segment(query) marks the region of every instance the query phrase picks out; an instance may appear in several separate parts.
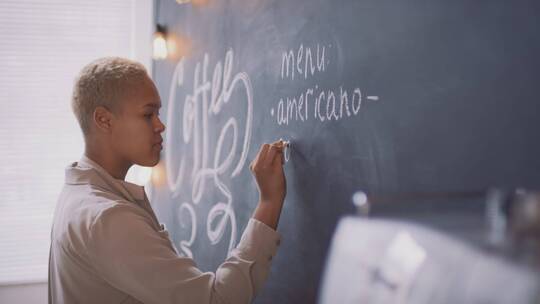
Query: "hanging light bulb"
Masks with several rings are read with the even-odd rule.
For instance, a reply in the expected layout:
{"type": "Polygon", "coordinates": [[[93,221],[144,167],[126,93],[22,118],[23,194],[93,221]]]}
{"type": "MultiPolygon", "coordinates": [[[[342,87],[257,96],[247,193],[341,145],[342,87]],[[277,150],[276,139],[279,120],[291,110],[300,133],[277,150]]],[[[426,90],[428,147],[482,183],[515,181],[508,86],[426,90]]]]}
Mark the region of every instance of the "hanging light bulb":
{"type": "Polygon", "coordinates": [[[153,57],[155,60],[166,59],[168,55],[168,53],[166,31],[165,27],[158,24],[157,27],[155,34],[154,32],[153,45],[153,57]]]}

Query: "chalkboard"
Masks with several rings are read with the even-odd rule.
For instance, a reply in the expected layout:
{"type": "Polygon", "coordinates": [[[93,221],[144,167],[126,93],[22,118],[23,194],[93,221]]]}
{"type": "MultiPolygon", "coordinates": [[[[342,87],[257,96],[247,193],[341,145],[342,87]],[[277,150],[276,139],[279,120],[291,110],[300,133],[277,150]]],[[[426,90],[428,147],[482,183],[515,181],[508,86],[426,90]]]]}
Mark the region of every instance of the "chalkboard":
{"type": "MultiPolygon", "coordinates": [[[[258,194],[248,166],[262,143],[282,138],[292,142],[286,169],[288,192],[279,227],[283,240],[268,280],[255,303],[314,303],[331,237],[339,217],[356,212],[350,198],[359,189],[372,193],[389,193],[435,191],[467,191],[496,186],[538,188],[540,181],[539,101],[540,59],[540,3],[536,1],[411,0],[407,1],[371,0],[220,1],[214,0],[198,5],[161,1],[157,8],[158,23],[165,25],[185,57],[155,62],[153,75],[163,102],[162,116],[167,127],[162,161],[159,165],[163,178],[154,182],[151,198],[158,216],[167,226],[179,251],[193,257],[202,270],[212,271],[226,258],[228,250],[236,244],[256,205],[258,194]]],[[[459,233],[480,235],[481,210],[469,201],[455,202],[431,203],[421,208],[418,219],[435,224],[442,224],[446,230],[461,229],[459,233]]],[[[403,201],[391,206],[373,210],[375,215],[399,216],[413,207],[403,201]]]]}

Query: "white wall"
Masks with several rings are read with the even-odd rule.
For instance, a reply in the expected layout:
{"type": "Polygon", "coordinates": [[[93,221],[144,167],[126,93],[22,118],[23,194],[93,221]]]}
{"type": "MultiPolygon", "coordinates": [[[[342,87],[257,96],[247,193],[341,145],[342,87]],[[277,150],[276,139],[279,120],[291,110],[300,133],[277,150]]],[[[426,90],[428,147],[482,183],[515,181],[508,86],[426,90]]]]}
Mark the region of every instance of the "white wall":
{"type": "Polygon", "coordinates": [[[0,286],[0,303],[13,303],[36,304],[46,304],[48,301],[48,293],[47,291],[48,287],[46,282],[42,283],[37,283],[18,285],[8,285],[0,286]]]}

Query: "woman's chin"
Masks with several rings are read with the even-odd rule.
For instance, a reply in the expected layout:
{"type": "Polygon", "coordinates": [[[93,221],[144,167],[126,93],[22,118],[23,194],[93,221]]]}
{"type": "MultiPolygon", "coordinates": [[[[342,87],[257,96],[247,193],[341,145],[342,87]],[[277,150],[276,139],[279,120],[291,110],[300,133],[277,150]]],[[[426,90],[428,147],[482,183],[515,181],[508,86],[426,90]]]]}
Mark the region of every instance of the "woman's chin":
{"type": "Polygon", "coordinates": [[[153,167],[157,165],[159,163],[160,159],[160,154],[156,154],[158,155],[153,155],[147,158],[136,163],[137,165],[147,167],[153,167]]]}
{"type": "Polygon", "coordinates": [[[149,167],[153,167],[157,165],[159,163],[160,159],[160,155],[159,155],[150,161],[149,162],[147,166],[149,167]]]}

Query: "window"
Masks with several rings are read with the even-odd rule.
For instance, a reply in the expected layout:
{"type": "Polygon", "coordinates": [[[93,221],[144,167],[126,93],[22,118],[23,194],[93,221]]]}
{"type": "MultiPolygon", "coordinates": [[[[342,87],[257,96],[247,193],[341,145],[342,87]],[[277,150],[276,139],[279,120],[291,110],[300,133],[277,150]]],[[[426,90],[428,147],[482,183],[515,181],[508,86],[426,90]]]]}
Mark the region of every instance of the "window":
{"type": "Polygon", "coordinates": [[[71,111],[70,100],[74,78],[83,66],[92,60],[104,56],[120,56],[134,59],[144,64],[150,72],[151,54],[151,38],[153,27],[152,0],[104,0],[88,1],[58,0],[52,1],[30,0],[2,0],[0,4],[0,213],[0,285],[47,281],[51,222],[58,195],[64,182],[64,168],[81,157],[83,150],[83,140],[76,121],[71,111]]]}

